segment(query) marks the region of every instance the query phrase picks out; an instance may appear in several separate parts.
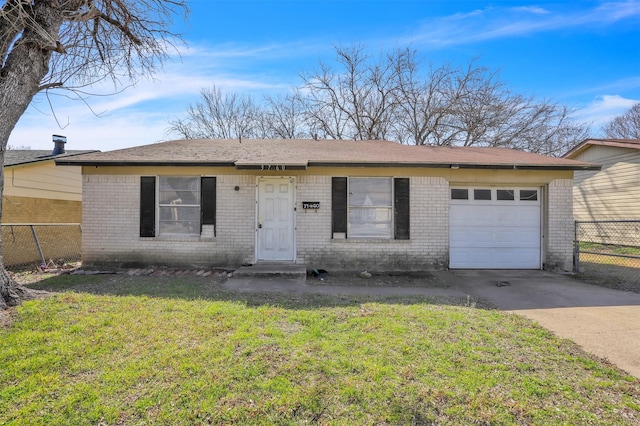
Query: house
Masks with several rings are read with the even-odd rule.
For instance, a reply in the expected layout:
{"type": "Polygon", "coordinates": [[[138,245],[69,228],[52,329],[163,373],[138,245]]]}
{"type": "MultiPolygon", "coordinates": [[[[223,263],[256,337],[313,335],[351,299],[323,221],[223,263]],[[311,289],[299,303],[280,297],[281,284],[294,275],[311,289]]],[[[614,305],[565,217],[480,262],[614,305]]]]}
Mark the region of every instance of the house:
{"type": "Polygon", "coordinates": [[[52,151],[40,150],[7,150],[4,154],[4,179],[2,213],[2,224],[15,223],[25,224],[44,223],[80,223],[82,216],[82,176],[80,167],[73,167],[61,168],[55,166],[55,159],[64,158],[96,151],[65,151],[66,137],[54,135],[54,147],[52,151]]]}
{"type": "Polygon", "coordinates": [[[54,148],[50,151],[42,150],[9,150],[4,153],[4,178],[2,208],[2,223],[3,261],[5,266],[13,270],[17,269],[47,266],[51,263],[80,259],[81,234],[80,223],[82,219],[82,180],[81,167],[60,168],[55,166],[55,159],[67,158],[96,151],[65,151],[66,137],[53,135],[54,148]]]}
{"type": "Polygon", "coordinates": [[[85,265],[136,266],[141,265],[232,266],[263,261],[293,262],[334,270],[420,270],[442,268],[572,269],[572,191],[574,170],[597,170],[593,164],[499,148],[408,146],[386,141],[242,140],[179,140],[113,151],[58,159],[57,165],[83,167],[83,261],[85,265]]]}
{"type": "Polygon", "coordinates": [[[564,158],[594,163],[602,165],[602,170],[584,170],[576,171],[574,177],[574,219],[582,221],[605,220],[640,220],[640,140],[618,139],[587,139],[569,151],[564,158]]]}

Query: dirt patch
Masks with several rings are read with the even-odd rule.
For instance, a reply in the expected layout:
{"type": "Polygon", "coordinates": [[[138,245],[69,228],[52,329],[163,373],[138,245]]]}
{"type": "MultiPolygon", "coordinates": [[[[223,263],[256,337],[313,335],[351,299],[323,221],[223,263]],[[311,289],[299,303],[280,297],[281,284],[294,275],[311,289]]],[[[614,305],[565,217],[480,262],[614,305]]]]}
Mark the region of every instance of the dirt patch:
{"type": "Polygon", "coordinates": [[[14,314],[15,310],[14,308],[8,308],[10,309],[0,310],[0,328],[6,327],[10,325],[12,321],[12,318],[14,314]]]}
{"type": "Polygon", "coordinates": [[[397,287],[420,288],[446,288],[450,286],[447,283],[434,274],[428,272],[410,273],[368,273],[366,274],[357,272],[349,273],[329,273],[320,277],[311,275],[307,277],[306,284],[313,286],[333,286],[356,287],[397,287]]]}

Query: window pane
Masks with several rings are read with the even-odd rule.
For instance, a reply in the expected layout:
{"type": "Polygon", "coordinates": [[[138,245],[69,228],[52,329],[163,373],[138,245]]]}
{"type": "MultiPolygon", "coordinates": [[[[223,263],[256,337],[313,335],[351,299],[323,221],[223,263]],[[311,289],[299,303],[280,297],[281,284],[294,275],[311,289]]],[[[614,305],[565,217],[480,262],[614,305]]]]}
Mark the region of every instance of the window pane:
{"type": "Polygon", "coordinates": [[[200,222],[184,222],[164,221],[160,221],[159,226],[161,234],[170,234],[193,235],[198,235],[200,232],[200,222]]]}
{"type": "Polygon", "coordinates": [[[538,191],[536,190],[520,190],[520,200],[529,201],[537,201],[537,197],[538,191]]]}
{"type": "Polygon", "coordinates": [[[489,189],[475,189],[474,192],[474,200],[491,200],[491,190],[489,189]]]}
{"type": "Polygon", "coordinates": [[[468,190],[466,189],[451,189],[451,199],[458,200],[467,200],[468,198],[468,190]]]}
{"type": "Polygon", "coordinates": [[[184,204],[199,205],[200,201],[200,178],[196,177],[160,177],[159,204],[184,204]]]}
{"type": "Polygon", "coordinates": [[[392,206],[392,182],[391,178],[351,178],[349,182],[349,206],[392,206]]]}
{"type": "Polygon", "coordinates": [[[514,191],[512,190],[497,190],[497,200],[514,200],[514,191]]]}
{"type": "Polygon", "coordinates": [[[390,238],[391,238],[391,208],[352,208],[349,212],[349,237],[390,238]]]}
{"type": "Polygon", "coordinates": [[[183,206],[160,206],[159,211],[161,221],[167,220],[170,221],[199,221],[200,215],[200,211],[199,207],[183,206]]]}

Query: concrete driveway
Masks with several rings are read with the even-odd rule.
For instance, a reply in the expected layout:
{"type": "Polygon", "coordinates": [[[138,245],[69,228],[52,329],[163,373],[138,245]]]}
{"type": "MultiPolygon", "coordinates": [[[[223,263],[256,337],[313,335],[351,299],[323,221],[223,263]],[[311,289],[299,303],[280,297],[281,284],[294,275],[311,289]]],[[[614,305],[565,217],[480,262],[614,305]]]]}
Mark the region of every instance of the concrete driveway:
{"type": "Polygon", "coordinates": [[[541,271],[466,270],[449,271],[452,286],[464,291],[474,297],[486,300],[501,310],[517,313],[537,322],[560,337],[573,340],[587,351],[608,360],[635,377],[640,378],[640,294],[609,289],[588,284],[565,275],[541,271]]]}

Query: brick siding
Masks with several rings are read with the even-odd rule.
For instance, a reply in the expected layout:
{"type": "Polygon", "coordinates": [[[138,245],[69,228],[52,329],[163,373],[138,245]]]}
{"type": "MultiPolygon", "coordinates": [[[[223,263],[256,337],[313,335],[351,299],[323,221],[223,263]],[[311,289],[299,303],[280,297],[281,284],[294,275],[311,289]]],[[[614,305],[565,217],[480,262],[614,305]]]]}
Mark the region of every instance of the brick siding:
{"type": "MultiPolygon", "coordinates": [[[[201,237],[171,238],[160,237],[150,238],[139,238],[139,214],[140,176],[118,175],[84,175],[83,180],[84,207],[83,216],[83,261],[88,265],[106,264],[119,265],[237,267],[243,262],[255,262],[256,175],[217,175],[217,220],[215,236],[212,227],[204,227],[201,237]]],[[[311,267],[338,270],[413,270],[440,269],[448,267],[449,235],[449,183],[444,177],[410,176],[410,240],[333,239],[331,229],[331,176],[317,175],[298,175],[296,179],[296,261],[311,267]],[[319,201],[321,208],[303,210],[302,201],[319,201]]],[[[570,269],[572,262],[572,179],[555,179],[548,186],[548,227],[545,266],[549,268],[570,269]]]]}
{"type": "Polygon", "coordinates": [[[573,245],[574,233],[573,210],[573,179],[555,179],[548,184],[548,204],[547,208],[548,222],[547,242],[545,262],[545,269],[570,271],[573,267],[573,245]]]}

